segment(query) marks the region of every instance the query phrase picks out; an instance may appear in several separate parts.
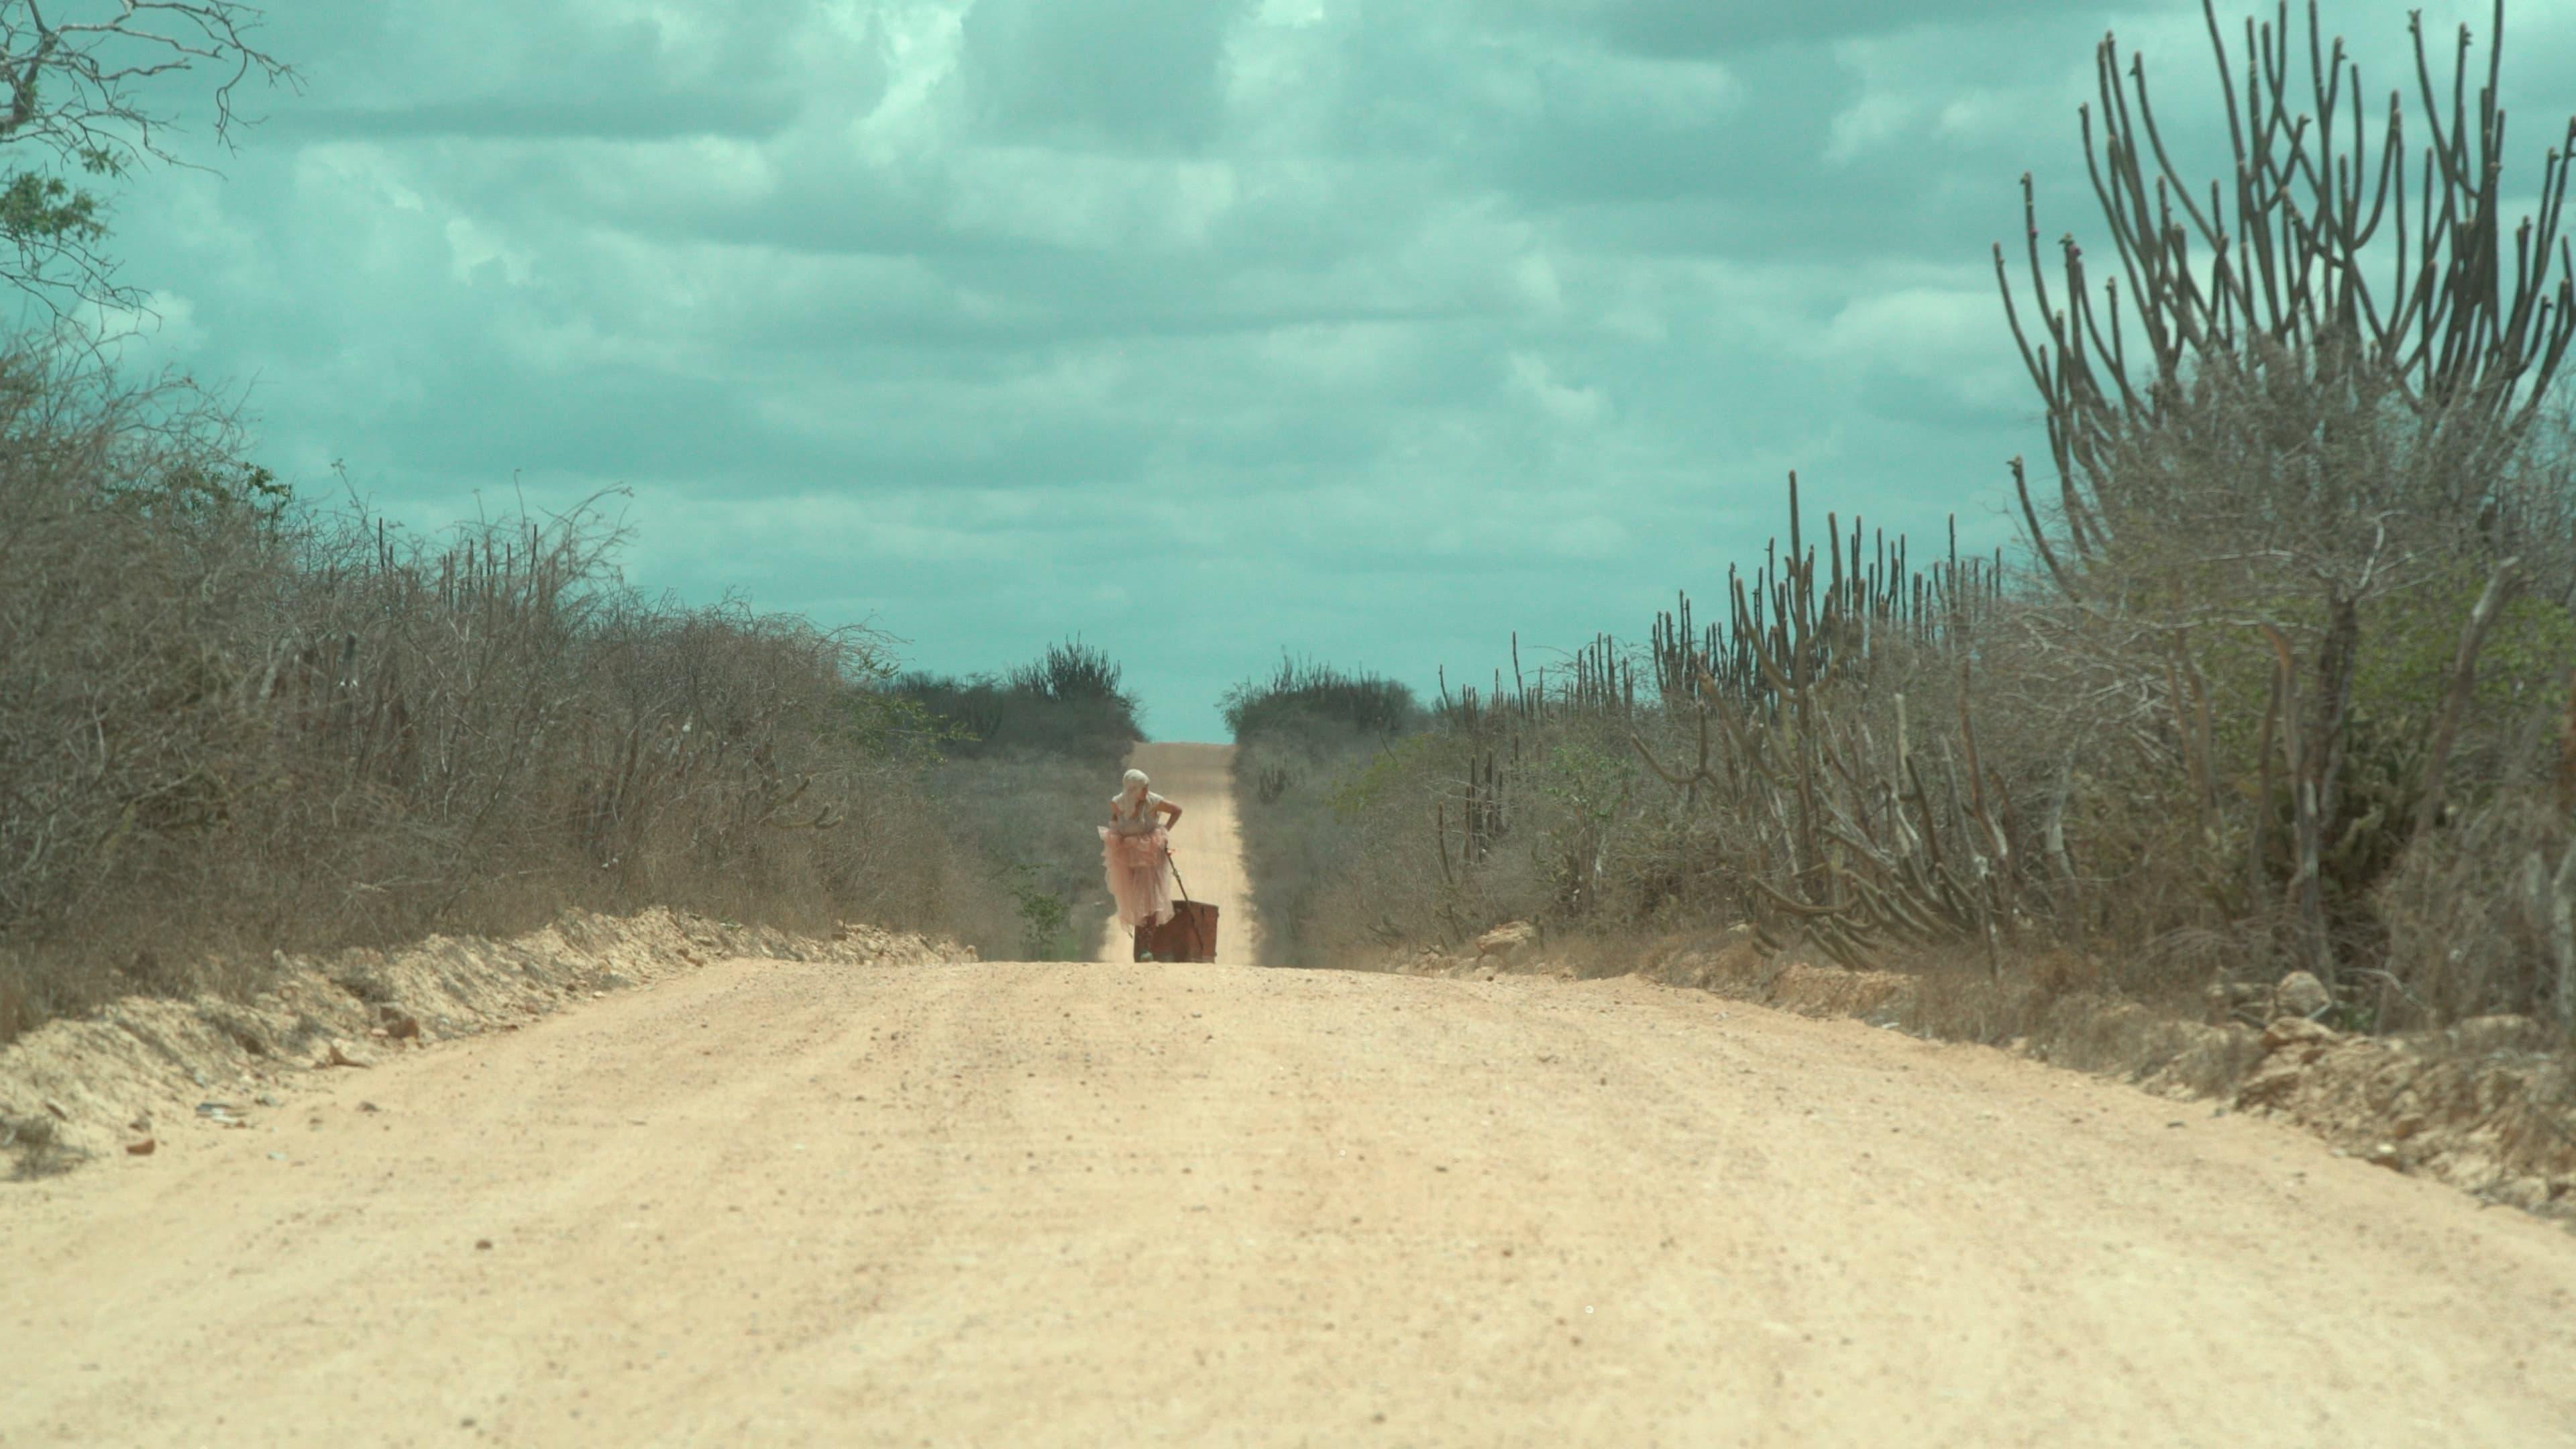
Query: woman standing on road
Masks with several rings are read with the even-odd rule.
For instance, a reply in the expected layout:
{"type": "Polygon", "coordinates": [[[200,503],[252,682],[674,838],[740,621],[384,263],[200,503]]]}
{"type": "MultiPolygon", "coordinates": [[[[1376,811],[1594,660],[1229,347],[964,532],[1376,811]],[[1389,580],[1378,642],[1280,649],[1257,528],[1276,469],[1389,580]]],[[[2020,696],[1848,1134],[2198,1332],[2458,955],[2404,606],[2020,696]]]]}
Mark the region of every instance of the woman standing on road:
{"type": "Polygon", "coordinates": [[[1147,774],[1131,768],[1124,773],[1122,790],[1112,801],[1110,824],[1100,828],[1108,887],[1117,904],[1117,920],[1135,933],[1137,960],[1151,959],[1145,945],[1145,928],[1169,922],[1175,912],[1166,862],[1170,847],[1168,827],[1181,817],[1182,808],[1151,791],[1147,774]]]}

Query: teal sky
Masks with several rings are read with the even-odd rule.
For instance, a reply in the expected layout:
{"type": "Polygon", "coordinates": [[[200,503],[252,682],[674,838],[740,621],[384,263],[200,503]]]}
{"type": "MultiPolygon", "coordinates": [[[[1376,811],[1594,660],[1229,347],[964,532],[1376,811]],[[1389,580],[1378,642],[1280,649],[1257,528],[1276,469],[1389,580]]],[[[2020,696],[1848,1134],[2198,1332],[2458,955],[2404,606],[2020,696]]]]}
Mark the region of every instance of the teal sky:
{"type": "MultiPolygon", "coordinates": [[[[1075,634],[1122,660],[1156,738],[1219,739],[1216,696],[1287,651],[1430,684],[1490,672],[1516,629],[1531,663],[1604,631],[1633,638],[1679,588],[1714,604],[1727,562],[1760,555],[1795,467],[1811,504],[1934,537],[1953,511],[1970,546],[2005,543],[2004,459],[2045,445],[1995,294],[1987,247],[2018,232],[2018,175],[2037,173],[2045,235],[2096,230],[2074,124],[2103,31],[2146,51],[2179,165],[2203,177],[2223,164],[2199,4],[1901,0],[275,0],[263,38],[307,75],[307,91],[246,98],[267,120],[231,159],[180,141],[223,173],[152,172],[118,193],[116,249],[161,320],[128,356],[247,389],[262,460],[305,489],[337,489],[330,465],[397,520],[430,527],[514,498],[551,507],[622,484],[634,583],[888,629],[909,663],[952,673],[1005,667],[1075,634]]],[[[2520,3],[2508,20],[2508,103],[2576,72],[2576,3],[2520,3]]],[[[2336,0],[2325,23],[2351,37],[2376,107],[2410,74],[2402,4],[2336,0]]],[[[2529,187],[2572,102],[2563,83],[2516,114],[2513,174],[2529,187]]],[[[2487,5],[2428,3],[2438,36],[2487,5]]]]}

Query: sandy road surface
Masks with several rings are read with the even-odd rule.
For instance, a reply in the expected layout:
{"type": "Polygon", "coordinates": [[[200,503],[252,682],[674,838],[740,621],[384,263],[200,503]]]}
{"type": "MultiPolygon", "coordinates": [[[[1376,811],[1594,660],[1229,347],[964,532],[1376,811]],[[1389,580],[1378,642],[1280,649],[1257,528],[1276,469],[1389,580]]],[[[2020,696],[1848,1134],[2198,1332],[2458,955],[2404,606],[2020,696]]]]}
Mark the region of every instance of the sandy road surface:
{"type": "Polygon", "coordinates": [[[0,1191],[0,1443],[317,1445],[1204,1444],[2576,1445],[2576,1239],[2542,1223],[2328,1153],[2304,1136],[2002,1057],[1631,982],[1455,981],[1198,966],[993,964],[881,969],[742,959],[496,1036],[325,1079],[250,1130],[175,1134],[161,1153],[0,1191]]]}

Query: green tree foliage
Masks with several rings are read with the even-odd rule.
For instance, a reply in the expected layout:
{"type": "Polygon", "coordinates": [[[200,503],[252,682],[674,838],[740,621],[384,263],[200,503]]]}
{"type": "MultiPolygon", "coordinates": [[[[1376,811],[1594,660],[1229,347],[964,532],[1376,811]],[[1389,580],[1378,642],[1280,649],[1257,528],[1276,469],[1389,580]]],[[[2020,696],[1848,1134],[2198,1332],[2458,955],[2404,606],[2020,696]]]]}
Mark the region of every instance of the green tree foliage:
{"type": "Polygon", "coordinates": [[[1016,904],[1021,929],[1017,949],[1030,960],[1084,959],[1094,944],[1085,934],[1106,904],[1095,825],[1101,820],[1130,748],[1143,737],[1136,702],[1123,686],[1123,668],[1098,648],[1068,639],[1000,675],[950,676],[915,671],[892,680],[879,696],[913,726],[915,748],[936,759],[932,774],[936,792],[997,865],[999,883],[1016,904]]]}
{"type": "Polygon", "coordinates": [[[68,175],[116,180],[152,162],[189,165],[166,146],[171,120],[146,108],[137,91],[146,83],[199,72],[218,77],[212,87],[213,137],[219,146],[232,147],[235,90],[248,77],[295,85],[294,70],[252,42],[264,14],[254,6],[222,0],[0,0],[0,280],[62,315],[74,302],[132,308],[140,292],[115,280],[115,264],[98,249],[108,235],[106,198],[68,175]]]}
{"type": "Polygon", "coordinates": [[[1265,737],[1275,740],[1301,738],[1338,743],[1344,738],[1383,740],[1417,729],[1423,721],[1422,708],[1407,685],[1380,676],[1284,657],[1270,676],[1232,685],[1221,699],[1222,716],[1238,744],[1265,737]]]}
{"type": "Polygon", "coordinates": [[[954,759],[982,759],[1025,754],[1051,755],[1114,773],[1131,746],[1143,737],[1136,700],[1122,687],[1122,668],[1099,649],[1074,640],[1050,645],[1041,656],[1002,675],[948,676],[925,672],[908,673],[892,682],[892,694],[911,702],[931,724],[937,749],[954,759]]]}

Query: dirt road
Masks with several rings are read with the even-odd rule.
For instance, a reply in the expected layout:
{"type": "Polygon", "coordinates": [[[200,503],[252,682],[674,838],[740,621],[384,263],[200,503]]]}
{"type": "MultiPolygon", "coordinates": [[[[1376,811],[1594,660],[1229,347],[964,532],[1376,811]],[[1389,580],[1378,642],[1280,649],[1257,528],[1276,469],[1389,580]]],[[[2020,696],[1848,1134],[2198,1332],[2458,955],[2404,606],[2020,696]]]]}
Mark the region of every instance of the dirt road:
{"type": "Polygon", "coordinates": [[[0,1443],[130,1445],[1385,1444],[2505,1446],[2576,1444],[2576,1239],[2543,1223],[2329,1153],[2305,1136],[2003,1057],[1632,982],[1458,981],[1208,966],[976,964],[893,969],[740,959],[505,1034],[443,1045],[368,1072],[333,1072],[250,1129],[177,1136],[159,1153],[0,1190],[0,1443]]]}

